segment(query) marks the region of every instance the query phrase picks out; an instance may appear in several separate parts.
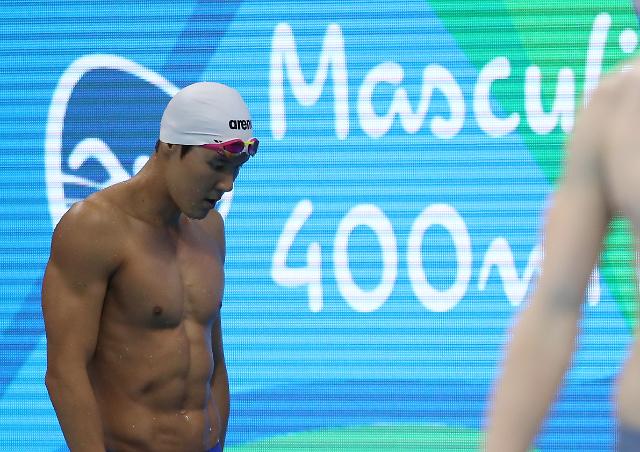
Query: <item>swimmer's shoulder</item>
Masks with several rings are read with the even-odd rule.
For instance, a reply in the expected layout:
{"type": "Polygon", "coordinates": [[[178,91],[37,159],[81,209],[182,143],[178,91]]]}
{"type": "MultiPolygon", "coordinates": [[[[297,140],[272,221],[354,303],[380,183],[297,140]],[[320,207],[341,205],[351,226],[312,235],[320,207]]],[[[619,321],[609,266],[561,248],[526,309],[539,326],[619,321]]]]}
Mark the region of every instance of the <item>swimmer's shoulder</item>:
{"type": "Polygon", "coordinates": [[[213,208],[204,219],[197,221],[198,224],[203,234],[210,240],[216,243],[216,245],[221,251],[223,257],[225,253],[225,243],[224,220],[221,214],[213,208]]]}
{"type": "Polygon", "coordinates": [[[216,210],[212,209],[204,219],[199,221],[199,222],[202,227],[204,232],[214,238],[220,239],[224,240],[224,220],[220,213],[216,210]]]}
{"type": "Polygon", "coordinates": [[[82,274],[109,275],[116,271],[124,261],[126,247],[122,246],[122,239],[123,235],[121,229],[113,219],[113,215],[110,211],[109,205],[101,201],[101,196],[89,198],[74,204],[62,217],[55,228],[52,237],[49,264],[74,274],[82,274]]]}
{"type": "Polygon", "coordinates": [[[203,225],[209,228],[216,230],[224,230],[224,220],[222,216],[216,209],[212,209],[202,221],[203,225]]]}
{"type": "Polygon", "coordinates": [[[114,246],[122,235],[123,231],[124,212],[111,200],[109,195],[102,191],[93,194],[81,201],[77,202],[64,214],[54,230],[53,241],[61,242],[61,245],[69,245],[75,248],[83,244],[87,246],[91,244],[93,249],[105,248],[113,251],[114,246]]]}

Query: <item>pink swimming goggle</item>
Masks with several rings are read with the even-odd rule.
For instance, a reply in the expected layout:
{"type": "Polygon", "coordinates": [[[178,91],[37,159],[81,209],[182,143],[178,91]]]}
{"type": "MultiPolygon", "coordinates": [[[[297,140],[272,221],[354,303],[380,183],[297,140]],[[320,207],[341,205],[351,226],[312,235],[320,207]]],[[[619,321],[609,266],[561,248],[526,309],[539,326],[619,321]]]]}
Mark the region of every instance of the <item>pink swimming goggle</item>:
{"type": "Polygon", "coordinates": [[[257,152],[259,141],[257,138],[252,138],[247,141],[240,139],[235,139],[220,143],[204,144],[200,146],[219,152],[227,152],[234,155],[238,155],[246,151],[249,156],[254,156],[257,152]]]}

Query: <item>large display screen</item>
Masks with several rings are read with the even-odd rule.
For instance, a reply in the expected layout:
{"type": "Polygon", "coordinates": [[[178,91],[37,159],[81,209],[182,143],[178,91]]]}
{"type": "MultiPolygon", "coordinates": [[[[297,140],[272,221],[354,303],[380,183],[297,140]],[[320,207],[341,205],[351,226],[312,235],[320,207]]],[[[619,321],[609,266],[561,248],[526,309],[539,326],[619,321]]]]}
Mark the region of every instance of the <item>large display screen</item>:
{"type": "MultiPolygon", "coordinates": [[[[67,451],[45,384],[46,342],[40,308],[40,286],[54,226],[71,204],[138,171],[153,151],[164,106],[178,89],[196,81],[217,81],[237,88],[249,104],[261,150],[242,170],[233,190],[219,206],[227,228],[226,285],[222,316],[232,404],[226,450],[236,452],[272,450],[409,451],[477,450],[485,421],[485,409],[511,327],[534,286],[539,269],[545,211],[562,170],[563,146],[576,114],[608,71],[624,69],[624,61],[636,54],[638,23],[630,0],[338,0],[290,1],[132,0],[25,0],[0,3],[0,137],[0,451],[67,451]]],[[[594,269],[585,300],[579,347],[557,400],[535,443],[540,451],[611,451],[616,436],[612,388],[633,336],[635,300],[634,263],[627,223],[614,221],[598,268],[594,269]]]]}

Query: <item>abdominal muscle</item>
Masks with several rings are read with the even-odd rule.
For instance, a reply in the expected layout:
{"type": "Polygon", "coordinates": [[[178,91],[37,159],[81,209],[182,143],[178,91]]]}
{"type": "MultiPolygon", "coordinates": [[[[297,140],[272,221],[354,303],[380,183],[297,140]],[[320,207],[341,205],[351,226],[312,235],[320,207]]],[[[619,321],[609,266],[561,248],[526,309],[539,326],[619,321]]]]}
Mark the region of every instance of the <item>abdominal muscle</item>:
{"type": "Polygon", "coordinates": [[[209,329],[189,320],[184,320],[175,328],[141,330],[122,325],[110,326],[102,330],[94,358],[90,367],[90,375],[103,421],[107,450],[120,451],[143,451],[200,452],[214,446],[218,437],[218,416],[210,386],[213,369],[209,329]]]}

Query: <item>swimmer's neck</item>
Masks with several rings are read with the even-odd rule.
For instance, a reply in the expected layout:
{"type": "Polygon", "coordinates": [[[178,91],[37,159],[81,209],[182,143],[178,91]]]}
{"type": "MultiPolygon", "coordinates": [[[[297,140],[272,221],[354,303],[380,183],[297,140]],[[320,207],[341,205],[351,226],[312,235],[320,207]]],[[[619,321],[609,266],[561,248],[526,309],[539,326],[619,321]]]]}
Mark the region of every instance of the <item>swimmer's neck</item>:
{"type": "Polygon", "coordinates": [[[169,229],[177,229],[181,221],[187,219],[172,198],[166,185],[162,164],[155,153],[139,172],[124,184],[126,197],[124,201],[127,213],[136,218],[152,225],[169,229]]]}

